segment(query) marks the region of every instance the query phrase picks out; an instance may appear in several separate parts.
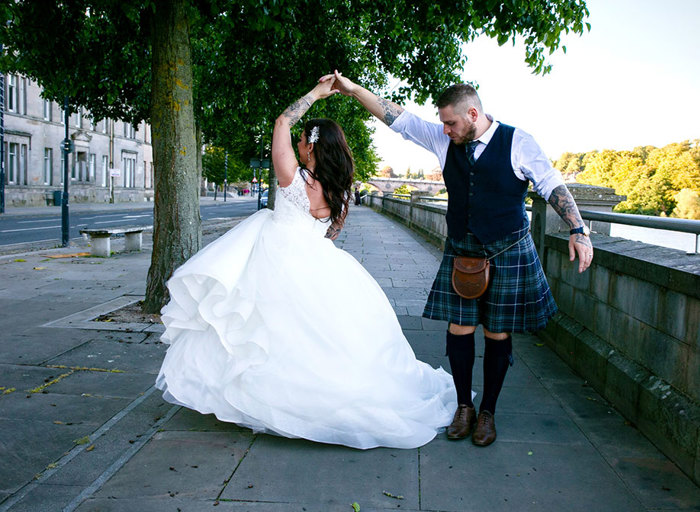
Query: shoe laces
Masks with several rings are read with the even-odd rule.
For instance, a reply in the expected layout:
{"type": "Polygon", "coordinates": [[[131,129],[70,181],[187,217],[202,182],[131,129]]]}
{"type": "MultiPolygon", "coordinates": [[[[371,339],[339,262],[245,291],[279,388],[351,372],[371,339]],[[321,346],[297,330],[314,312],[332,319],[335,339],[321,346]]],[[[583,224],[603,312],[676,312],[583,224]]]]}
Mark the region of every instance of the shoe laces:
{"type": "Polygon", "coordinates": [[[458,405],[457,412],[456,410],[455,418],[460,420],[461,421],[466,421],[468,416],[468,414],[469,406],[465,405],[458,405]]]}
{"type": "Polygon", "coordinates": [[[488,411],[484,411],[484,412],[479,414],[478,418],[478,422],[479,426],[486,425],[489,421],[492,416],[488,411]]]}

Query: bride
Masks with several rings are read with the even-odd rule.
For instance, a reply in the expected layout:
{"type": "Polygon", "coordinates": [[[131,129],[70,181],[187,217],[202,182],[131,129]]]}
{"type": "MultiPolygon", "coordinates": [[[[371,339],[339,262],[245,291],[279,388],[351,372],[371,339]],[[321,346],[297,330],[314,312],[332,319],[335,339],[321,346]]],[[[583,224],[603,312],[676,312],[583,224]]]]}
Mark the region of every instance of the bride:
{"type": "Polygon", "coordinates": [[[378,284],[351,255],[335,247],[330,238],[337,236],[347,214],[354,169],[352,157],[341,128],[330,119],[307,120],[298,145],[299,163],[291,142],[290,129],[315,102],[333,94],[331,81],[322,82],[285,110],[275,123],[271,155],[280,186],[274,212],[266,209],[257,212],[196,254],[176,271],[168,283],[171,299],[161,312],[166,329],[162,339],[169,347],[156,382],[166,400],[260,432],[366,449],[376,447],[416,448],[430,441],[439,429],[450,423],[457,403],[451,375],[417,360],[403,333],[392,308],[378,284]]]}

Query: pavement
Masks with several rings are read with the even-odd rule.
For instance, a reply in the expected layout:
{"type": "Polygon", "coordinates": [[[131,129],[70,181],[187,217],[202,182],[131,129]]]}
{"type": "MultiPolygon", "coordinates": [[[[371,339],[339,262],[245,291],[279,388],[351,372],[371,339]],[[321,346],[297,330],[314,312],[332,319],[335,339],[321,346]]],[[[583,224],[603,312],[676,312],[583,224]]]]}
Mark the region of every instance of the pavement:
{"type": "MultiPolygon", "coordinates": [[[[380,448],[365,451],[253,433],[246,429],[164,402],[153,384],[166,348],[158,339],[163,326],[149,323],[98,322],[93,319],[143,297],[151,249],[151,236],[145,236],[143,252],[125,253],[120,238],[113,245],[116,254],[109,258],[74,256],[87,250],[85,241],[71,247],[0,256],[0,512],[103,511],[234,511],[239,512],[432,511],[437,512],[498,511],[622,512],[700,510],[700,489],[534,335],[514,335],[515,364],[508,373],[496,415],[498,440],[488,448],[478,448],[469,441],[448,441],[443,434],[419,449],[405,450],[380,448]]],[[[354,255],[384,288],[419,359],[449,369],[444,352],[445,324],[419,317],[440,258],[440,252],[406,228],[365,207],[353,207],[337,245],[354,255]]],[[[234,219],[225,223],[204,225],[205,245],[238,221],[234,219]]],[[[480,394],[483,337],[478,334],[475,391],[480,394]]]]}

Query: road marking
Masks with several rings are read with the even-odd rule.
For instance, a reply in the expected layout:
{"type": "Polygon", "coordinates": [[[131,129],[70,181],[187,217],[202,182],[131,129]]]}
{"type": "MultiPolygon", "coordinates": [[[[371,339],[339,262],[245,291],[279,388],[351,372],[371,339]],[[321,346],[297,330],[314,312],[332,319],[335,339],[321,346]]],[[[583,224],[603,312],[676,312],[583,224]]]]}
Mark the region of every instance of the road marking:
{"type": "Polygon", "coordinates": [[[63,227],[60,225],[54,225],[56,226],[48,226],[42,227],[28,228],[16,229],[4,230],[0,230],[0,233],[21,232],[22,231],[42,230],[59,228],[63,227]]]}
{"type": "Polygon", "coordinates": [[[120,220],[106,221],[90,223],[93,224],[103,224],[116,223],[123,222],[123,219],[118,219],[120,220]]]}
{"type": "Polygon", "coordinates": [[[56,220],[55,218],[52,218],[48,219],[39,220],[25,221],[17,221],[17,224],[33,223],[50,222],[55,222],[56,220]]]}

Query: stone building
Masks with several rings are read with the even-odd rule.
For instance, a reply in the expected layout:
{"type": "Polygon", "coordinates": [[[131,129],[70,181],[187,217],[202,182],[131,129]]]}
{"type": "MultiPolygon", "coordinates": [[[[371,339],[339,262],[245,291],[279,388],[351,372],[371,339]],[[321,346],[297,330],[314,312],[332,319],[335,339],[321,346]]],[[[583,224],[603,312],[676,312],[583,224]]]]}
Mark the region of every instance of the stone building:
{"type": "MultiPolygon", "coordinates": [[[[65,133],[64,114],[60,104],[41,98],[41,87],[35,82],[21,75],[5,74],[4,128],[3,154],[5,166],[5,205],[10,206],[39,205],[53,204],[54,191],[63,191],[63,155],[61,148],[65,133]]],[[[81,109],[69,117],[69,136],[75,148],[68,156],[70,202],[104,202],[151,201],[153,197],[153,163],[150,126],[143,122],[137,126],[118,120],[104,119],[95,121],[86,110],[81,109]]]]}

